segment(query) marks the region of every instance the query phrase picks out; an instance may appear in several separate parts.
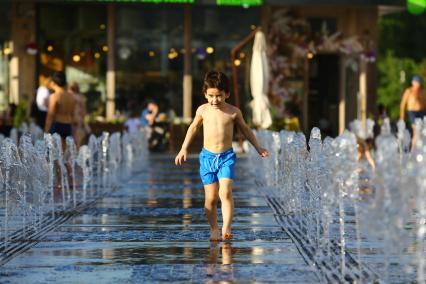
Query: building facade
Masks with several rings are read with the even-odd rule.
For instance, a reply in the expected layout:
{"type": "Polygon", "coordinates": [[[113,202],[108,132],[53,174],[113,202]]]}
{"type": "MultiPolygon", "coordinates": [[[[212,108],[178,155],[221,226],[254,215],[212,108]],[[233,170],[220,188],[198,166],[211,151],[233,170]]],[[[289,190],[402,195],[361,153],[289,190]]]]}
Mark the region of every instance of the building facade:
{"type": "Polygon", "coordinates": [[[111,118],[120,113],[140,110],[147,99],[159,101],[164,109],[173,110],[177,117],[191,118],[195,108],[204,101],[201,92],[203,75],[207,70],[216,69],[231,75],[232,64],[237,65],[242,110],[249,112],[248,103],[251,99],[249,85],[250,43],[238,52],[238,60],[230,61],[230,51],[260,25],[267,36],[269,57],[272,74],[269,97],[276,116],[279,120],[290,113],[299,116],[304,131],[318,124],[331,135],[337,135],[353,118],[364,118],[375,109],[376,76],[377,22],[382,5],[402,5],[401,1],[385,0],[339,1],[243,0],[239,1],[199,0],[154,1],[147,3],[118,1],[12,1],[0,11],[12,20],[0,30],[0,38],[3,51],[0,61],[0,100],[18,103],[22,99],[30,101],[40,80],[55,71],[64,70],[69,80],[79,82],[82,91],[88,98],[88,108],[95,115],[111,118]]]}

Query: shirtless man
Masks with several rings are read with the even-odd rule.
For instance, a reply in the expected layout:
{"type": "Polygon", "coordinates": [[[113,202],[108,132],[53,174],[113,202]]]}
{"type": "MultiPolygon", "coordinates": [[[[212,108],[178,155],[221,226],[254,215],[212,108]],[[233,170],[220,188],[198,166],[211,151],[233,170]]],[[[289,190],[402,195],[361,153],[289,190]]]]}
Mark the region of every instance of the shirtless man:
{"type": "Polygon", "coordinates": [[[229,89],[229,81],[224,73],[213,71],[209,71],[204,78],[203,92],[208,103],[202,105],[197,109],[195,118],[189,127],[181,149],[175,159],[175,164],[180,165],[186,160],[188,153],[188,147],[200,126],[203,125],[203,148],[199,156],[200,164],[200,173],[201,179],[204,185],[205,197],[205,210],[210,226],[210,241],[228,240],[232,238],[231,228],[234,206],[232,194],[232,188],[234,176],[234,167],[236,159],[236,155],[232,148],[232,144],[234,124],[238,126],[243,134],[254,147],[261,157],[268,157],[268,151],[259,145],[255,136],[244,120],[241,111],[237,108],[224,101],[230,96],[229,89]],[[219,197],[222,205],[221,209],[223,218],[222,237],[220,237],[219,228],[217,221],[217,204],[219,197]]]}
{"type": "Polygon", "coordinates": [[[72,124],[74,120],[74,113],[76,101],[72,93],[68,92],[66,89],[66,78],[64,72],[55,72],[52,76],[52,80],[51,85],[54,91],[54,93],[50,96],[48,106],[48,110],[45,127],[45,132],[53,133],[57,133],[61,136],[63,148],[65,144],[65,138],[68,136],[72,136],[72,124]]]}
{"type": "Polygon", "coordinates": [[[400,106],[400,120],[405,120],[405,109],[407,106],[407,111],[408,117],[412,126],[413,132],[412,143],[412,147],[415,145],[416,137],[415,120],[418,118],[424,119],[423,118],[426,114],[426,107],[424,99],[423,92],[421,88],[421,78],[418,76],[414,76],[411,83],[412,85],[411,87],[406,89],[403,96],[400,106]]]}

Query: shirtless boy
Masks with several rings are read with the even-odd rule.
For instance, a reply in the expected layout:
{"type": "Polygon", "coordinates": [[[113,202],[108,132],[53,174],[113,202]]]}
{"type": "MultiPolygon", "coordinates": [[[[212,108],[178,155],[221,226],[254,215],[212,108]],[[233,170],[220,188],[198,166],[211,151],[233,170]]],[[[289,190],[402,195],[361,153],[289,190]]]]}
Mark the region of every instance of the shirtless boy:
{"type": "Polygon", "coordinates": [[[214,241],[227,240],[232,239],[231,227],[234,207],[232,192],[232,188],[234,176],[234,167],[236,160],[236,155],[232,148],[232,143],[234,124],[238,126],[245,137],[255,148],[258,153],[263,157],[268,157],[268,151],[259,145],[255,136],[244,120],[241,111],[237,108],[224,101],[230,96],[229,89],[229,81],[225,74],[215,71],[210,71],[205,75],[203,88],[203,92],[207,102],[199,107],[196,112],[195,118],[189,127],[181,149],[175,159],[175,164],[180,165],[186,160],[188,152],[188,147],[200,126],[203,125],[203,148],[199,156],[200,164],[200,173],[201,179],[204,185],[205,197],[205,210],[210,226],[210,240],[214,241]],[[223,222],[222,232],[220,236],[217,218],[217,202],[220,197],[223,222]]]}
{"type": "Polygon", "coordinates": [[[418,76],[414,76],[411,83],[412,85],[411,87],[406,89],[403,96],[400,106],[400,120],[405,120],[405,109],[407,106],[407,114],[413,129],[412,146],[414,146],[416,139],[415,120],[418,118],[424,119],[423,118],[426,114],[426,107],[423,92],[421,88],[421,78],[418,76]]]}
{"type": "Polygon", "coordinates": [[[72,124],[74,121],[74,111],[76,102],[73,94],[66,90],[66,75],[62,72],[55,72],[52,76],[52,80],[51,85],[55,92],[49,97],[48,107],[48,111],[46,119],[45,128],[45,132],[53,133],[57,133],[61,136],[62,140],[63,148],[65,147],[65,138],[68,136],[72,136],[72,124]]]}

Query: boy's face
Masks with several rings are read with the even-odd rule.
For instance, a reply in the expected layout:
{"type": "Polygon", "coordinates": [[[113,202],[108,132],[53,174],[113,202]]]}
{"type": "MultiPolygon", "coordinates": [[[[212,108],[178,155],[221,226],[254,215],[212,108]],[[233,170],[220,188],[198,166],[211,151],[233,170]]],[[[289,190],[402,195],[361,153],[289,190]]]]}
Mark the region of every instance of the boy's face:
{"type": "Polygon", "coordinates": [[[205,96],[207,100],[210,105],[216,108],[219,108],[225,101],[229,96],[229,93],[225,93],[224,91],[220,91],[219,89],[215,88],[208,88],[206,91],[205,96]]]}
{"type": "Polygon", "coordinates": [[[416,80],[412,80],[412,85],[414,89],[419,89],[420,87],[420,82],[416,80]]]}

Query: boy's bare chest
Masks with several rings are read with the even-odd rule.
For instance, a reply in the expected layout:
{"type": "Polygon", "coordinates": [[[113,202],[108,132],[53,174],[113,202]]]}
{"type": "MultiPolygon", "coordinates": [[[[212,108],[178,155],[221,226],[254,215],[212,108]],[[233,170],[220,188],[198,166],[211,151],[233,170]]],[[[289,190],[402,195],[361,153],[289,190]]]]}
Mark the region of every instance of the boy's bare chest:
{"type": "Polygon", "coordinates": [[[222,125],[224,126],[229,125],[233,125],[234,121],[235,115],[231,113],[226,113],[219,111],[214,111],[214,110],[206,113],[203,117],[203,123],[207,125],[222,125]]]}
{"type": "Polygon", "coordinates": [[[417,92],[411,91],[410,95],[408,99],[409,103],[412,103],[423,102],[423,94],[421,92],[417,92]]]}

